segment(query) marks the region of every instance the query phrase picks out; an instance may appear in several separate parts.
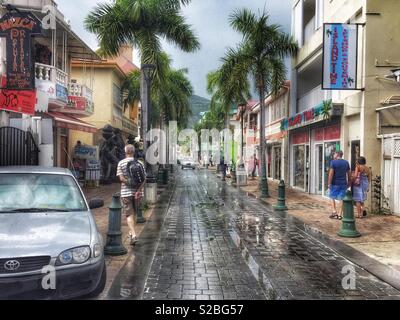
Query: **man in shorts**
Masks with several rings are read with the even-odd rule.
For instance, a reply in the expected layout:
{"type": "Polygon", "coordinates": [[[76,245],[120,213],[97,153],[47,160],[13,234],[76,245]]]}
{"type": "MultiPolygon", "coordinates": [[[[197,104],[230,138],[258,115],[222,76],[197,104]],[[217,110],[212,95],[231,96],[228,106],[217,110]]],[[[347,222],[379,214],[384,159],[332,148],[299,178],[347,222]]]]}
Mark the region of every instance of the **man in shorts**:
{"type": "Polygon", "coordinates": [[[119,177],[121,184],[121,200],[123,211],[127,218],[127,222],[129,229],[130,244],[135,245],[138,241],[135,231],[135,212],[134,205],[135,197],[139,197],[144,183],[138,188],[136,190],[130,187],[126,184],[128,180],[128,172],[127,167],[128,163],[134,160],[135,150],[134,145],[125,145],[125,151],[126,157],[118,163],[117,170],[117,174],[115,174],[119,177]]]}
{"type": "Polygon", "coordinates": [[[331,198],[333,210],[329,218],[342,220],[343,208],[343,200],[346,194],[347,189],[350,187],[351,181],[351,171],[350,167],[349,162],[343,159],[343,151],[337,151],[334,156],[334,160],[331,161],[329,175],[328,179],[329,197],[331,198]],[[341,202],[340,214],[339,215],[336,209],[336,202],[337,200],[341,202]]]}

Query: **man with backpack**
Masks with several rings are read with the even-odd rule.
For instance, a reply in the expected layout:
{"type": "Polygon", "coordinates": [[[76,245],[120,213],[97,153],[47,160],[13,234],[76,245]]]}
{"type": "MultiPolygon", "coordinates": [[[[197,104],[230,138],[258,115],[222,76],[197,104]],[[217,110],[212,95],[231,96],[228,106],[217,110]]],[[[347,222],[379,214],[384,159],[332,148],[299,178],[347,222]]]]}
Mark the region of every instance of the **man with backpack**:
{"type": "Polygon", "coordinates": [[[138,241],[135,231],[135,209],[134,205],[135,197],[139,197],[146,179],[145,172],[142,164],[134,157],[135,153],[135,149],[133,145],[125,145],[125,151],[126,157],[118,163],[117,172],[117,176],[119,177],[121,184],[121,199],[123,210],[127,218],[127,223],[130,231],[129,234],[131,245],[135,245],[138,241]]]}

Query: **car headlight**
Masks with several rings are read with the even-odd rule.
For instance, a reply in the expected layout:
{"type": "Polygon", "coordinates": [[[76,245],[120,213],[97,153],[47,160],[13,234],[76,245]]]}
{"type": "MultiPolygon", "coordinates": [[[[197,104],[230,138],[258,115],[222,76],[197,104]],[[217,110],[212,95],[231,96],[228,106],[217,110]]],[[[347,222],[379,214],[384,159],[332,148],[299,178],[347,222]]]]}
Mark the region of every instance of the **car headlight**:
{"type": "Polygon", "coordinates": [[[90,258],[91,252],[91,251],[89,246],[82,246],[84,247],[79,247],[71,249],[65,251],[60,254],[57,260],[56,265],[80,264],[81,264],[85,262],[90,258]]]}
{"type": "Polygon", "coordinates": [[[93,257],[96,258],[100,256],[102,252],[102,246],[99,244],[95,244],[93,248],[93,257]]]}

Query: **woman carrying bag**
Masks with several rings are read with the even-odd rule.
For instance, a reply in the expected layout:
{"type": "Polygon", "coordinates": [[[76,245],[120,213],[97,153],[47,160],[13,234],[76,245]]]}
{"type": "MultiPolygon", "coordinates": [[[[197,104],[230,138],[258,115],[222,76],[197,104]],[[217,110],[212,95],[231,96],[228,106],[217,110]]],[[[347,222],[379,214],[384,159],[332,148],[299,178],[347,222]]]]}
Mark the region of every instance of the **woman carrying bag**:
{"type": "Polygon", "coordinates": [[[357,162],[353,182],[353,199],[356,203],[357,209],[357,218],[361,218],[366,217],[367,213],[365,209],[364,204],[367,199],[367,195],[369,191],[369,189],[371,178],[371,173],[370,169],[366,165],[366,161],[365,157],[360,157],[357,162]]]}

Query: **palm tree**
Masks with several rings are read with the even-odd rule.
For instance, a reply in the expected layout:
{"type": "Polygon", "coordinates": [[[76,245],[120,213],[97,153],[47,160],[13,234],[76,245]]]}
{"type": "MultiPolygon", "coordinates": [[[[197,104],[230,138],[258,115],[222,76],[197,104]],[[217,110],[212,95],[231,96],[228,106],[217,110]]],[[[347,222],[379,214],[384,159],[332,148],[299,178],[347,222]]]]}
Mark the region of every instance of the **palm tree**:
{"type": "Polygon", "coordinates": [[[138,49],[143,64],[155,64],[158,76],[162,76],[162,58],[161,39],[164,38],[168,41],[175,44],[182,50],[186,52],[192,52],[200,48],[200,44],[191,27],[186,21],[184,17],[181,13],[181,7],[190,3],[190,0],[117,0],[111,4],[107,3],[98,4],[89,14],[85,20],[85,25],[87,30],[97,35],[102,53],[107,56],[117,56],[121,46],[129,43],[138,49]]]}
{"type": "MultiPolygon", "coordinates": [[[[120,47],[126,44],[131,44],[138,50],[142,64],[151,64],[155,66],[154,82],[165,83],[165,78],[169,69],[165,61],[165,56],[162,51],[161,43],[161,39],[165,39],[174,44],[182,50],[186,52],[193,52],[200,48],[200,44],[191,27],[186,21],[185,17],[181,13],[181,7],[190,3],[190,0],[116,0],[112,3],[103,3],[96,6],[89,14],[85,20],[85,26],[88,31],[97,34],[100,46],[100,50],[103,55],[112,57],[119,55],[120,47]]],[[[152,119],[156,118],[159,113],[152,112],[152,119]]],[[[144,125],[147,129],[147,119],[144,119],[144,125]]]]}
{"type": "Polygon", "coordinates": [[[285,79],[286,71],[283,59],[288,54],[294,56],[298,48],[297,44],[293,38],[281,31],[280,25],[274,24],[269,24],[269,17],[265,11],[258,16],[247,9],[242,9],[234,12],[230,17],[230,25],[237,31],[242,34],[242,41],[237,48],[229,50],[225,58],[224,68],[222,74],[222,81],[226,83],[233,83],[245,81],[248,82],[248,77],[252,76],[259,95],[261,120],[260,137],[261,166],[262,178],[260,182],[261,196],[265,198],[269,196],[266,172],[265,137],[265,102],[264,98],[267,92],[271,92],[273,95],[278,93],[285,79]]]}
{"type": "MultiPolygon", "coordinates": [[[[231,111],[234,106],[244,102],[250,97],[250,93],[248,81],[244,80],[239,76],[233,77],[225,77],[228,69],[235,75],[235,70],[231,69],[226,57],[222,59],[223,64],[218,70],[209,72],[207,75],[207,91],[212,96],[210,108],[212,113],[221,113],[224,115],[225,123],[225,128],[229,129],[229,116],[231,111]]],[[[225,141],[223,145],[225,148],[225,141]]]]}

